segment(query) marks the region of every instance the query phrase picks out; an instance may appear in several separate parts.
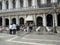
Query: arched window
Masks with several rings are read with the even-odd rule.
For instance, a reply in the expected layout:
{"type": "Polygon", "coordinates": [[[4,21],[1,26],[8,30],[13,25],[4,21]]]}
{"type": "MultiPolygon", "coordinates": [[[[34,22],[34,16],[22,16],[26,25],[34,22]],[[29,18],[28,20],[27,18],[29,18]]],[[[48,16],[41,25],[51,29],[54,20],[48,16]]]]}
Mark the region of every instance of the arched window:
{"type": "Polygon", "coordinates": [[[37,26],[43,26],[43,21],[42,17],[37,17],[36,22],[37,22],[37,26]]]}
{"type": "Polygon", "coordinates": [[[0,26],[2,26],[2,17],[0,17],[0,26]]]}
{"type": "Polygon", "coordinates": [[[13,24],[16,24],[16,18],[13,18],[12,21],[13,24]]]}
{"type": "Polygon", "coordinates": [[[24,18],[20,18],[19,21],[20,19],[19,23],[20,25],[24,25],[24,18]]]}
{"type": "Polygon", "coordinates": [[[47,26],[53,26],[53,16],[50,14],[49,14],[46,16],[47,26]]]}
{"type": "Polygon", "coordinates": [[[57,23],[59,27],[60,25],[60,14],[58,14],[57,17],[57,23]]]}
{"type": "Polygon", "coordinates": [[[9,19],[6,18],[5,21],[5,26],[9,26],[9,19]]]}

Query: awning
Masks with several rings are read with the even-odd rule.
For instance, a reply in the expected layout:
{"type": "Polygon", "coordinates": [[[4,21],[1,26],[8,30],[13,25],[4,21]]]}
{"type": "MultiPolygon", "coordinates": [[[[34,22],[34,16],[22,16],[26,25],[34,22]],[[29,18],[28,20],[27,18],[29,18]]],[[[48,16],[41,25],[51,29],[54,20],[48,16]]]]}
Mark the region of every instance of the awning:
{"type": "Polygon", "coordinates": [[[31,15],[27,16],[28,17],[24,20],[29,21],[33,21],[33,17],[31,15]]]}

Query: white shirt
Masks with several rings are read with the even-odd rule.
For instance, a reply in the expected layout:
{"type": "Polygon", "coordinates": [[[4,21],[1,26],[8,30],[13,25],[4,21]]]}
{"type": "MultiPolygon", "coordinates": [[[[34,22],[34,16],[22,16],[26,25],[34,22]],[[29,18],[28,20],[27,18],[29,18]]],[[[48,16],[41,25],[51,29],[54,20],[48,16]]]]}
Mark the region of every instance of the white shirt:
{"type": "Polygon", "coordinates": [[[9,29],[12,29],[12,25],[9,25],[9,29]]]}
{"type": "Polygon", "coordinates": [[[12,27],[12,29],[16,29],[16,24],[13,24],[12,27]]]}

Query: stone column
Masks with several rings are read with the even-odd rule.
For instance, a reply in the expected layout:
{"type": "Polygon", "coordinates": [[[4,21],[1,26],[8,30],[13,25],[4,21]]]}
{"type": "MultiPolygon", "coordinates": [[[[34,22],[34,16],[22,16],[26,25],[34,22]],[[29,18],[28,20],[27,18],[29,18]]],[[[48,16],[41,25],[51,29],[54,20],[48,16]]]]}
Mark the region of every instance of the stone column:
{"type": "Polygon", "coordinates": [[[23,6],[24,8],[28,7],[28,0],[24,0],[23,2],[23,6]]]}
{"type": "Polygon", "coordinates": [[[56,27],[57,25],[57,14],[55,14],[55,21],[56,19],[55,23],[56,21],[56,27]]]}
{"type": "Polygon", "coordinates": [[[12,21],[11,16],[9,16],[9,25],[11,25],[12,21]]]}
{"type": "Polygon", "coordinates": [[[16,0],[16,9],[20,8],[20,0],[16,0]]]}
{"type": "Polygon", "coordinates": [[[46,4],[47,2],[47,0],[41,0],[41,4],[46,4]]]}
{"type": "Polygon", "coordinates": [[[34,20],[34,24],[37,25],[36,22],[36,15],[33,15],[34,20]]]}
{"type": "Polygon", "coordinates": [[[5,10],[6,8],[6,1],[4,0],[2,0],[2,10],[5,10]]]}
{"type": "Polygon", "coordinates": [[[9,5],[9,9],[13,9],[13,6],[12,1],[14,0],[8,0],[9,5]]]}
{"type": "Polygon", "coordinates": [[[16,24],[20,25],[19,24],[19,16],[16,16],[16,24]]]}
{"type": "Polygon", "coordinates": [[[6,17],[2,16],[2,26],[5,26],[5,18],[6,17]]]}
{"type": "Polygon", "coordinates": [[[53,27],[54,25],[57,26],[57,15],[55,14],[53,14],[53,27]]]}
{"type": "Polygon", "coordinates": [[[57,3],[57,0],[51,0],[51,3],[57,3]]]}
{"type": "Polygon", "coordinates": [[[43,26],[46,26],[46,17],[44,13],[43,16],[43,26]]]}
{"type": "Polygon", "coordinates": [[[35,8],[37,8],[37,0],[32,0],[32,6],[35,8]]]}
{"type": "Polygon", "coordinates": [[[24,23],[26,23],[26,21],[27,15],[25,13],[25,18],[24,23]]]}

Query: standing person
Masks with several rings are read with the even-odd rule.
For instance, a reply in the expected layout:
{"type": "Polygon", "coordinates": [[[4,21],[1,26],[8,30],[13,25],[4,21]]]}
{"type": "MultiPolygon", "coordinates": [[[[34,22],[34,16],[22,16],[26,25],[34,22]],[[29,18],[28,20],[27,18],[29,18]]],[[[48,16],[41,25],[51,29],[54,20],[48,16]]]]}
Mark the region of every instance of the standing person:
{"type": "Polygon", "coordinates": [[[10,32],[8,33],[12,34],[12,24],[10,24],[9,27],[10,32]]]}
{"type": "Polygon", "coordinates": [[[11,25],[13,26],[12,30],[13,28],[13,34],[16,34],[16,28],[17,30],[16,25],[16,24],[11,25]]]}
{"type": "Polygon", "coordinates": [[[26,28],[27,26],[27,31],[29,34],[30,30],[29,27],[29,23],[28,22],[26,28]]]}
{"type": "Polygon", "coordinates": [[[31,22],[29,25],[30,32],[31,32],[33,28],[33,24],[31,22]]]}
{"type": "Polygon", "coordinates": [[[20,30],[20,26],[18,24],[16,26],[18,32],[20,30]]]}

